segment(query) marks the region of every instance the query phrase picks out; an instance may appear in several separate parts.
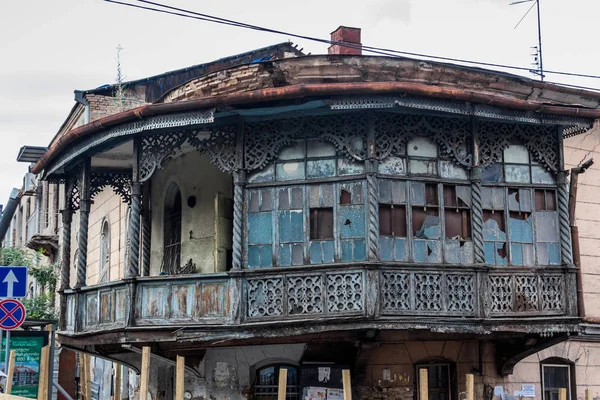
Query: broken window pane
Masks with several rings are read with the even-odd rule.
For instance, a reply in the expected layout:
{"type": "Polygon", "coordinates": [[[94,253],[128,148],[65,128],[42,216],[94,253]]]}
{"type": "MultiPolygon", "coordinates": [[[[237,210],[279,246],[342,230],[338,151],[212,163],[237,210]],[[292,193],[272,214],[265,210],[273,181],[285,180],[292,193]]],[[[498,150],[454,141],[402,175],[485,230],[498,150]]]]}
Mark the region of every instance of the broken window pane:
{"type": "Polygon", "coordinates": [[[365,221],[364,208],[361,204],[356,206],[345,206],[339,208],[339,227],[340,237],[345,238],[353,238],[364,237],[365,233],[365,221]]]}
{"type": "Polygon", "coordinates": [[[540,189],[535,191],[535,207],[536,211],[552,211],[556,210],[556,193],[554,189],[546,190],[540,189]]]}
{"type": "Polygon", "coordinates": [[[351,193],[349,191],[342,189],[341,188],[340,199],[339,204],[343,205],[350,204],[352,203],[351,199],[352,199],[351,193]]]}
{"type": "Polygon", "coordinates": [[[471,227],[470,214],[469,210],[450,210],[446,209],[444,212],[445,220],[445,232],[446,238],[453,239],[458,239],[465,240],[471,238],[471,227]]]}
{"type": "Polygon", "coordinates": [[[415,238],[426,239],[440,239],[440,222],[438,210],[433,208],[429,208],[425,209],[421,208],[413,207],[412,212],[412,223],[413,235],[415,238]]]}
{"type": "Polygon", "coordinates": [[[531,193],[530,189],[508,188],[509,211],[516,211],[531,212],[531,193]]]}
{"type": "Polygon", "coordinates": [[[407,232],[406,225],[406,210],[405,206],[401,205],[379,204],[379,211],[380,235],[400,237],[406,237],[407,232]]]}
{"type": "Polygon", "coordinates": [[[439,203],[437,191],[437,184],[425,184],[425,205],[429,206],[432,205],[438,205],[439,203]]]}
{"type": "Polygon", "coordinates": [[[490,210],[504,210],[505,198],[505,192],[504,188],[498,188],[482,187],[482,208],[490,210]]]}
{"type": "Polygon", "coordinates": [[[504,212],[502,211],[483,210],[483,223],[484,221],[483,232],[484,240],[493,241],[506,241],[506,237],[504,216],[504,212]]]}
{"type": "Polygon", "coordinates": [[[310,240],[325,240],[334,238],[333,231],[333,208],[310,208],[310,240]]]}

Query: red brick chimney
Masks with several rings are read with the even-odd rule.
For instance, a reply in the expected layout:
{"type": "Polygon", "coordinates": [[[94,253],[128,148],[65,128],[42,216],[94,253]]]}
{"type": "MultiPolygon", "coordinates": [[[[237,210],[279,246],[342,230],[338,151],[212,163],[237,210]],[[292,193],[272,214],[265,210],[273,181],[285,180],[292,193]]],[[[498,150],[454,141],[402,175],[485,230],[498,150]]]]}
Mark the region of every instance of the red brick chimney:
{"type": "MultiPolygon", "coordinates": [[[[361,46],[361,29],[351,27],[341,26],[331,33],[331,42],[342,42],[357,46],[361,46]]],[[[333,44],[328,49],[329,54],[362,55],[362,48],[357,48],[342,46],[337,44],[333,44]]]]}

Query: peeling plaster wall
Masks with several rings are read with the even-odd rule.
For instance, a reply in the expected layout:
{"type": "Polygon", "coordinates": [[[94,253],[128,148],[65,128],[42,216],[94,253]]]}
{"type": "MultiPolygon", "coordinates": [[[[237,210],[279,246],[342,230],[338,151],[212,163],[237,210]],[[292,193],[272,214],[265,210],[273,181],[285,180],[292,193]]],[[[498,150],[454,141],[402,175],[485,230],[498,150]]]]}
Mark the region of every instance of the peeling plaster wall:
{"type": "Polygon", "coordinates": [[[579,165],[583,160],[594,159],[596,163],[583,174],[579,175],[577,195],[576,221],[579,231],[579,239],[583,282],[584,300],[586,316],[600,318],[600,231],[597,227],[600,223],[600,129],[596,124],[593,129],[583,134],[564,140],[564,146],[565,168],[569,169],[579,165]]]}
{"type": "Polygon", "coordinates": [[[232,178],[228,174],[221,172],[209,162],[207,158],[194,150],[168,162],[163,169],[156,171],[151,181],[152,225],[151,260],[151,275],[159,275],[163,258],[164,234],[163,226],[164,220],[164,208],[166,193],[172,181],[179,186],[183,203],[182,210],[182,230],[181,261],[183,265],[191,258],[196,265],[197,272],[206,273],[215,272],[214,257],[215,231],[215,196],[220,193],[232,198],[232,178]],[[191,209],[187,203],[190,196],[196,196],[196,205],[191,209]]]}

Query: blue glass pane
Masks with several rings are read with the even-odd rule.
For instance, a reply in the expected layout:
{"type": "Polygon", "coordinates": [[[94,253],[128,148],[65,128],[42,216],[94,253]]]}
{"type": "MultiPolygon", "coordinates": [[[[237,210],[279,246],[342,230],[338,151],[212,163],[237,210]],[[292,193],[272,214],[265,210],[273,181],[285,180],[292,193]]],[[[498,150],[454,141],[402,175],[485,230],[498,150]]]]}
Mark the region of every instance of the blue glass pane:
{"type": "Polygon", "coordinates": [[[502,165],[500,164],[492,164],[486,168],[482,170],[482,180],[488,182],[501,182],[502,180],[502,165]]]}
{"type": "Polygon", "coordinates": [[[512,243],[514,244],[511,244],[511,260],[513,265],[523,265],[522,245],[518,243],[516,244],[512,243]]]}
{"type": "Polygon", "coordinates": [[[255,268],[260,266],[260,246],[248,246],[248,267],[251,268],[255,268]]]}
{"type": "Polygon", "coordinates": [[[309,250],[310,254],[310,263],[313,264],[319,264],[323,262],[323,253],[322,251],[321,242],[316,241],[318,242],[312,242],[311,241],[309,250]]]}
{"type": "Polygon", "coordinates": [[[427,240],[427,262],[432,263],[442,263],[442,257],[441,242],[436,240],[427,240]]]}
{"type": "Polygon", "coordinates": [[[414,261],[417,262],[425,262],[427,258],[427,251],[426,240],[415,239],[414,241],[413,239],[413,253],[414,261]]]}
{"type": "Polygon", "coordinates": [[[505,165],[505,178],[506,182],[529,183],[531,179],[530,175],[529,166],[527,165],[505,165]]]}
{"type": "Polygon", "coordinates": [[[496,260],[496,265],[507,265],[508,263],[508,257],[503,257],[499,254],[501,253],[506,254],[506,251],[503,250],[506,248],[506,243],[497,242],[495,243],[496,247],[496,254],[495,252],[496,260]]]}
{"type": "Polygon", "coordinates": [[[548,243],[547,246],[548,246],[548,250],[549,264],[555,265],[560,264],[561,260],[560,253],[560,248],[558,243],[548,243]]]}
{"type": "Polygon", "coordinates": [[[357,206],[342,206],[339,208],[339,212],[340,234],[342,238],[364,237],[365,233],[364,206],[359,205],[357,206]]]}
{"type": "Polygon", "coordinates": [[[282,266],[290,266],[291,264],[291,245],[289,244],[282,244],[281,246],[280,244],[279,261],[279,265],[282,266]]]}
{"type": "Polygon", "coordinates": [[[381,260],[386,261],[392,261],[394,260],[393,256],[394,252],[394,239],[390,237],[380,237],[379,244],[380,242],[380,254],[381,260]]]}
{"type": "Polygon", "coordinates": [[[404,238],[396,238],[395,241],[395,260],[398,261],[407,261],[408,259],[407,248],[407,240],[404,238]]]}
{"type": "Polygon", "coordinates": [[[303,242],[303,211],[293,210],[290,211],[283,211],[279,212],[279,228],[280,242],[284,243],[295,242],[303,242]]]}
{"type": "Polygon", "coordinates": [[[272,265],[272,247],[270,246],[262,246],[260,250],[261,250],[260,255],[261,259],[260,266],[263,267],[271,267],[272,265]]]}
{"type": "Polygon", "coordinates": [[[484,255],[485,263],[488,264],[495,264],[495,243],[493,242],[484,242],[484,255]]]}
{"type": "Polygon", "coordinates": [[[355,240],[353,241],[354,247],[354,260],[357,261],[362,261],[366,260],[366,247],[365,240],[355,240]]]}
{"type": "Polygon", "coordinates": [[[491,218],[484,222],[483,227],[483,236],[484,240],[494,241],[494,240],[498,241],[502,241],[506,240],[506,233],[501,230],[496,221],[491,218]]]}
{"type": "Polygon", "coordinates": [[[272,223],[271,212],[265,213],[250,213],[248,216],[248,236],[250,244],[265,244],[272,243],[272,223]]]}
{"type": "Polygon", "coordinates": [[[315,178],[328,177],[335,176],[336,169],[335,168],[335,159],[328,159],[324,160],[319,160],[307,161],[307,178],[315,178]]]}
{"type": "Polygon", "coordinates": [[[330,241],[324,241],[322,242],[323,250],[323,262],[326,263],[333,263],[334,261],[334,241],[332,240],[330,241]]]}
{"type": "Polygon", "coordinates": [[[353,259],[352,241],[350,240],[345,240],[341,241],[341,261],[344,262],[351,262],[353,259]]]}
{"type": "Polygon", "coordinates": [[[509,236],[512,242],[528,243],[533,243],[533,234],[532,219],[531,215],[525,220],[520,219],[511,217],[509,223],[509,236]]]}

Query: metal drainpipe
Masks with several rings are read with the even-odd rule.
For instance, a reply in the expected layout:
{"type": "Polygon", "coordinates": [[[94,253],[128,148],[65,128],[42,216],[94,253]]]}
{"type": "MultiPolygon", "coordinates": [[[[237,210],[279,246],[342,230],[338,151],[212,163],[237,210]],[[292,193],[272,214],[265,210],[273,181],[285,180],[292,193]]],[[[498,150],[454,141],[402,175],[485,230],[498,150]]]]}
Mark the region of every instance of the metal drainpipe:
{"type": "Polygon", "coordinates": [[[573,168],[570,171],[571,174],[569,196],[569,215],[572,239],[573,259],[575,265],[577,269],[577,296],[578,314],[580,318],[585,318],[585,309],[583,297],[583,291],[581,267],[581,263],[579,243],[578,228],[575,223],[575,214],[577,195],[578,177],[593,165],[593,160],[592,158],[579,167],[573,168]]]}

